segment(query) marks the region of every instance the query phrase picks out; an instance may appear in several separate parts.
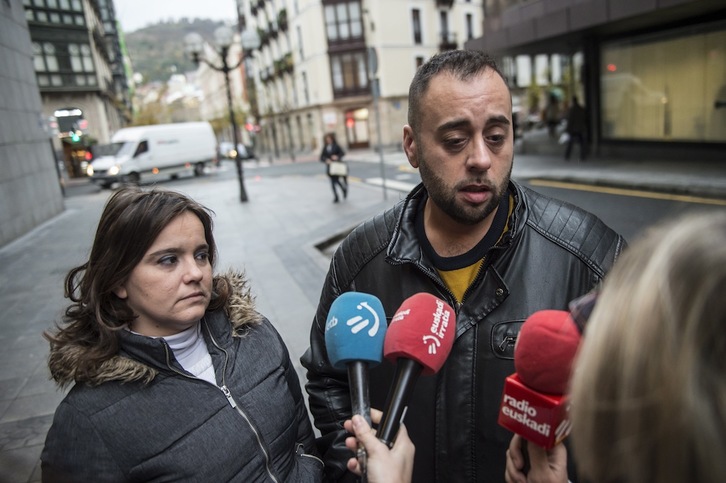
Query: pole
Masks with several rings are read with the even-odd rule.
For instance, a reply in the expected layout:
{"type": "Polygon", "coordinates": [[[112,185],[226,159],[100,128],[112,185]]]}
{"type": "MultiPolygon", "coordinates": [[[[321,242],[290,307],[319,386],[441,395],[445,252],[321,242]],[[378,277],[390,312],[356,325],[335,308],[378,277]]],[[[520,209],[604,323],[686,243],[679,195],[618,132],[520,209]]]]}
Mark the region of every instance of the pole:
{"type": "Polygon", "coordinates": [[[387,194],[384,157],[383,153],[380,116],[379,104],[380,86],[378,78],[373,78],[372,89],[374,104],[374,109],[376,121],[377,141],[380,161],[380,165],[382,184],[383,194],[384,200],[387,200],[387,194]]]}
{"type": "Polygon", "coordinates": [[[233,132],[233,139],[235,154],[235,161],[240,188],[240,202],[248,202],[248,197],[245,188],[244,182],[243,167],[238,148],[238,132],[233,107],[229,77],[230,70],[227,63],[227,49],[223,49],[221,54],[223,66],[222,71],[225,77],[226,92],[231,124],[233,132]]]}

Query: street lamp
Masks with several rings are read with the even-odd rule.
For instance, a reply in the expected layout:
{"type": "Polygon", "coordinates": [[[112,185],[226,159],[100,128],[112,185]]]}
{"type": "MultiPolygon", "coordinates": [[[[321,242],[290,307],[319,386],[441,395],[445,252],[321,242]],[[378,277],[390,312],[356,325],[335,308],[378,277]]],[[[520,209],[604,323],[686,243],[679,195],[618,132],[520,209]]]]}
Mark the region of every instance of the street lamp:
{"type": "Polygon", "coordinates": [[[240,187],[240,202],[248,202],[248,197],[245,188],[242,162],[240,158],[238,146],[238,134],[237,125],[234,113],[229,78],[229,72],[238,68],[244,59],[240,59],[236,65],[230,67],[227,62],[227,56],[229,49],[233,42],[234,34],[231,28],[225,26],[221,26],[215,30],[214,35],[215,42],[222,64],[220,67],[200,56],[204,48],[204,42],[202,36],[195,32],[191,32],[184,37],[185,48],[186,52],[191,55],[193,62],[197,65],[201,62],[203,62],[215,71],[222,72],[225,77],[226,90],[231,126],[232,126],[236,168],[240,187]]]}
{"type": "MultiPolygon", "coordinates": [[[[253,52],[258,49],[261,43],[260,37],[254,29],[247,29],[241,33],[240,39],[243,50],[243,57],[245,64],[245,74],[247,81],[248,98],[254,119],[254,125],[259,123],[257,108],[257,99],[256,92],[252,95],[253,89],[256,89],[254,85],[254,80],[251,75],[251,60],[253,52]]],[[[251,136],[253,152],[255,152],[256,146],[255,138],[257,137],[254,130],[250,134],[251,136]]]]}

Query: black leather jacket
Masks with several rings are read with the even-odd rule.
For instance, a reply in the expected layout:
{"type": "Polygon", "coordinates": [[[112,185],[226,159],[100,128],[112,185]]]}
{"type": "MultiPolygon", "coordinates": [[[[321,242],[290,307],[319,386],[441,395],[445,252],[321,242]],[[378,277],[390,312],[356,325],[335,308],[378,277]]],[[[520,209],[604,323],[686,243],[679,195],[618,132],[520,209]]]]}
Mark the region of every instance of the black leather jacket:
{"type": "MultiPolygon", "coordinates": [[[[374,294],[382,301],[388,322],[404,299],[418,292],[429,292],[447,301],[457,311],[456,341],[444,367],[437,375],[419,377],[405,419],[406,427],[416,447],[413,482],[504,481],[505,451],[513,434],[496,424],[505,377],[514,372],[513,349],[521,324],[533,312],[543,309],[566,309],[569,301],[591,290],[599,283],[626,245],[624,239],[595,216],[567,203],[549,198],[511,181],[510,192],[515,196],[515,207],[509,220],[509,229],[498,245],[489,251],[488,263],[468,290],[461,304],[457,303],[422,250],[415,233],[414,220],[418,202],[427,195],[420,184],[403,201],[359,226],[342,243],[333,256],[311,331],[311,345],[300,361],[308,371],[306,388],[315,424],[322,434],[317,443],[326,463],[326,474],[331,481],[345,475],[345,464],[351,454],[344,446],[343,421],[350,417],[350,399],[346,372],[334,369],[329,363],[325,349],[324,328],[328,310],[336,297],[347,290],[374,294]]],[[[370,371],[371,407],[383,408],[395,368],[391,363],[385,362],[370,371]]]]}

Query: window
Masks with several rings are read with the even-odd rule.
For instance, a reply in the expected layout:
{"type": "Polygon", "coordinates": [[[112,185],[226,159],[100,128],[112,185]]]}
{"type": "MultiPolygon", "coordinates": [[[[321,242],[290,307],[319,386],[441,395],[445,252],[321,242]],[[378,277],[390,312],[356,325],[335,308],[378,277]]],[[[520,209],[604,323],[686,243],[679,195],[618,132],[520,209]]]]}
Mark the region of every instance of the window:
{"type": "Polygon", "coordinates": [[[136,157],[143,153],[148,151],[148,140],[144,140],[139,143],[139,144],[133,156],[134,157],[136,157]]]}
{"type": "Polygon", "coordinates": [[[84,71],[89,72],[94,72],[93,61],[91,55],[91,50],[89,45],[83,44],[81,47],[81,52],[84,70],[84,71]]]}
{"type": "Polygon", "coordinates": [[[70,57],[71,69],[75,72],[93,72],[94,70],[93,60],[91,54],[91,50],[88,44],[68,44],[68,50],[70,57]]]}
{"type": "Polygon", "coordinates": [[[419,9],[412,9],[412,24],[413,32],[414,44],[419,45],[423,42],[422,41],[420,11],[419,9]]]}
{"type": "Polygon", "coordinates": [[[306,72],[302,72],[302,77],[303,91],[305,100],[305,104],[308,105],[310,104],[309,94],[308,81],[306,72]]]}
{"type": "Polygon", "coordinates": [[[329,41],[335,42],[361,38],[363,31],[360,4],[357,0],[352,2],[343,2],[325,6],[325,19],[327,36],[329,41]]]}
{"type": "Polygon", "coordinates": [[[302,31],[301,33],[301,28],[299,25],[296,27],[296,31],[298,40],[299,55],[301,60],[304,60],[303,42],[302,31]]]}
{"type": "Polygon", "coordinates": [[[726,108],[726,89],[723,62],[713,60],[726,58],[726,28],[716,23],[712,29],[696,32],[676,30],[604,43],[601,47],[600,77],[603,139],[628,140],[699,142],[726,142],[726,108]]]}
{"type": "Polygon", "coordinates": [[[34,68],[36,72],[56,72],[59,70],[58,65],[58,61],[56,55],[55,47],[52,43],[48,42],[41,44],[37,42],[33,42],[34,68]]]}
{"type": "Polygon", "coordinates": [[[442,35],[442,39],[445,40],[448,38],[448,31],[449,33],[448,24],[448,13],[445,11],[440,11],[440,30],[442,35]]]}
{"type": "Polygon", "coordinates": [[[331,56],[331,63],[333,82],[333,88],[336,95],[347,95],[358,94],[368,91],[368,80],[366,66],[366,59],[365,52],[359,51],[331,56]]]}
{"type": "Polygon", "coordinates": [[[424,61],[424,57],[422,56],[417,56],[415,60],[416,64],[416,69],[417,69],[423,65],[424,61]]]}
{"type": "Polygon", "coordinates": [[[468,13],[467,12],[465,19],[467,40],[471,40],[474,36],[473,27],[473,18],[472,14],[468,13]]]}

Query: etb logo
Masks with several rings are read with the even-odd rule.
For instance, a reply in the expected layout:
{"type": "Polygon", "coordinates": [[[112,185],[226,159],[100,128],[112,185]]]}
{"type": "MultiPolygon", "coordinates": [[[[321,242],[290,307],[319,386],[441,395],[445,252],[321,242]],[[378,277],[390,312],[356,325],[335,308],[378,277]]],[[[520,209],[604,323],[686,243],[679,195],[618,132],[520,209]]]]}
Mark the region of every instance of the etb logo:
{"type": "MultiPolygon", "coordinates": [[[[352,334],[357,334],[368,327],[371,326],[367,331],[368,336],[373,337],[378,333],[381,325],[379,316],[376,312],[368,303],[364,301],[356,305],[356,309],[361,313],[352,317],[345,321],[346,326],[349,326],[352,334]]],[[[326,323],[326,330],[330,329],[338,324],[339,320],[338,318],[334,316],[326,323]]]]}

